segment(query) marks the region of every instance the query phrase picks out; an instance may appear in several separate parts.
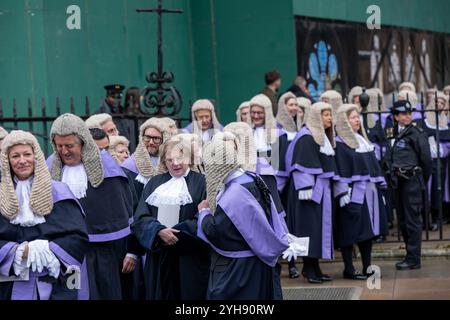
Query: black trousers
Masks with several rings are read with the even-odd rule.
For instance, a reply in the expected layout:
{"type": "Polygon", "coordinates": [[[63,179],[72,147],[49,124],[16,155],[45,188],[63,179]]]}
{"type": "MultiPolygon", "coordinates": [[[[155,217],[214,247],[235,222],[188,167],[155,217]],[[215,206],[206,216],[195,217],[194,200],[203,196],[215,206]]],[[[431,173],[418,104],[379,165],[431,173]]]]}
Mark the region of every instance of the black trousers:
{"type": "Polygon", "coordinates": [[[424,197],[425,196],[423,178],[417,175],[410,178],[409,180],[399,177],[397,187],[394,191],[395,202],[400,230],[406,246],[406,261],[412,263],[420,263],[421,255],[422,225],[422,216],[421,214],[425,204],[424,197]]]}

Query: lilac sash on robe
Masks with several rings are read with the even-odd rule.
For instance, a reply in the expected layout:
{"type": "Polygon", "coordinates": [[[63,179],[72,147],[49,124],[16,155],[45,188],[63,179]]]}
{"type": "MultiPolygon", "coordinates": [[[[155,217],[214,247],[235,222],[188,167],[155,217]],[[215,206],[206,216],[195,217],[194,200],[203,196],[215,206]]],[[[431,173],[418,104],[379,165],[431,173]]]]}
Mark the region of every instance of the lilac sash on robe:
{"type": "Polygon", "coordinates": [[[287,236],[279,215],[272,201],[271,204],[271,226],[268,222],[263,210],[252,194],[244,187],[236,182],[231,182],[226,188],[218,203],[225,213],[241,234],[251,249],[252,250],[237,252],[227,252],[214,247],[207,239],[201,227],[203,219],[207,215],[211,214],[211,210],[202,210],[199,215],[198,224],[198,236],[212,246],[215,251],[224,256],[232,258],[237,258],[253,256],[258,256],[263,262],[272,267],[275,265],[279,257],[288,247],[287,236]],[[237,197],[241,200],[236,201],[237,197]]]}
{"type": "Polygon", "coordinates": [[[136,174],[139,174],[139,171],[136,165],[135,159],[135,155],[133,154],[127,159],[123,162],[121,166],[136,174]]]}

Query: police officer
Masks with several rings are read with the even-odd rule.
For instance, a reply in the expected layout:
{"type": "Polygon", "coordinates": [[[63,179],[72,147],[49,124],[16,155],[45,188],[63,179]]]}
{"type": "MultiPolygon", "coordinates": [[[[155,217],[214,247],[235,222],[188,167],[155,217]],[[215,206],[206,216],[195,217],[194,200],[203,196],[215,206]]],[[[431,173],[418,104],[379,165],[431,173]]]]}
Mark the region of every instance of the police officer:
{"type": "Polygon", "coordinates": [[[430,150],[426,136],[423,130],[416,126],[412,121],[412,109],[411,104],[407,101],[396,101],[392,109],[396,125],[394,127],[395,138],[386,156],[386,163],[394,194],[396,209],[400,228],[406,247],[407,254],[404,260],[396,264],[397,270],[419,269],[421,265],[422,210],[425,210],[426,196],[426,185],[431,173],[432,165],[430,150]]]}
{"type": "Polygon", "coordinates": [[[112,84],[104,86],[104,88],[106,91],[106,96],[101,105],[97,113],[106,113],[110,114],[117,113],[123,113],[123,109],[121,101],[122,101],[124,86],[120,84],[112,84]]]}
{"type": "Polygon", "coordinates": [[[120,135],[125,136],[130,142],[129,148],[132,153],[135,149],[137,140],[136,129],[136,124],[134,120],[126,117],[121,114],[125,113],[125,109],[122,105],[123,91],[125,88],[125,86],[120,84],[112,84],[104,86],[106,92],[106,96],[97,112],[95,113],[107,113],[112,115],[117,114],[121,115],[114,117],[114,122],[116,125],[120,135]]]}

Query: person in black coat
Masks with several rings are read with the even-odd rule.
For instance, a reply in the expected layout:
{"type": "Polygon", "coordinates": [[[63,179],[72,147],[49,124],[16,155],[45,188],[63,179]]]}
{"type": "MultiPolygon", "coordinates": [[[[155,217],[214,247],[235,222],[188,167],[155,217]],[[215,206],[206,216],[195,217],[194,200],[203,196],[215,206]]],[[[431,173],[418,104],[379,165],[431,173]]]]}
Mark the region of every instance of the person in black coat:
{"type": "Polygon", "coordinates": [[[401,231],[406,247],[406,256],[404,260],[396,264],[397,270],[419,269],[421,265],[422,209],[423,211],[426,201],[426,183],[431,175],[432,167],[432,160],[429,145],[424,131],[412,123],[412,109],[411,104],[407,101],[397,101],[392,108],[395,120],[398,125],[394,126],[395,138],[393,145],[389,150],[386,156],[386,167],[390,176],[390,182],[394,190],[396,207],[401,231]]]}

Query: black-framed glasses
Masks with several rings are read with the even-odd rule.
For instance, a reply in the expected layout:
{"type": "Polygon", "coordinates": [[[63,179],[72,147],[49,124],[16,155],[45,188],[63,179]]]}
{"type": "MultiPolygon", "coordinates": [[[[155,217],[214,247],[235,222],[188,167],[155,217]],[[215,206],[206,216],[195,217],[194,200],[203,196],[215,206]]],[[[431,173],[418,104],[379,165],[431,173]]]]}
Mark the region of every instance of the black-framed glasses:
{"type": "Polygon", "coordinates": [[[144,142],[148,142],[152,141],[156,144],[161,144],[163,140],[162,137],[152,136],[145,135],[143,136],[143,140],[144,142]]]}

